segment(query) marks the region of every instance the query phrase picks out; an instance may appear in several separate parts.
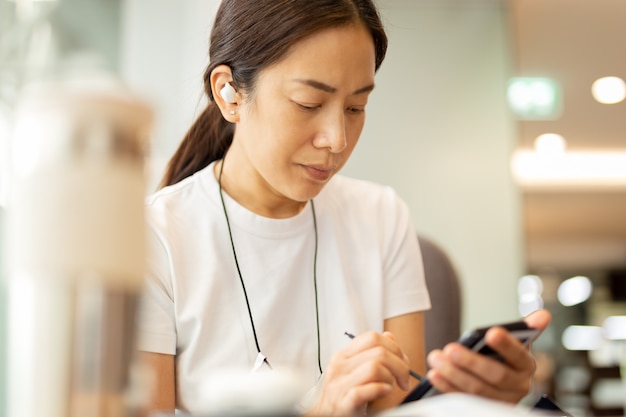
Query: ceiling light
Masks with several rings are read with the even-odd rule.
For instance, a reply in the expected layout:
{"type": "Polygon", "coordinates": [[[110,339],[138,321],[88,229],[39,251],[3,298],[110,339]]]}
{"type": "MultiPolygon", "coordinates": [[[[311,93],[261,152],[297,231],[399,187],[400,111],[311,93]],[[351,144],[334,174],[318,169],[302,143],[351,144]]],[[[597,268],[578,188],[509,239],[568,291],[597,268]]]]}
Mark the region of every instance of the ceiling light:
{"type": "Polygon", "coordinates": [[[610,340],[626,340],[626,316],[610,316],[604,321],[603,326],[606,338],[610,340]]]}
{"type": "Polygon", "coordinates": [[[605,104],[612,104],[622,102],[626,97],[626,83],[621,78],[613,76],[609,76],[607,77],[600,78],[593,82],[591,90],[593,97],[599,102],[605,104]]]}
{"type": "Polygon", "coordinates": [[[518,293],[520,296],[529,294],[536,295],[540,295],[543,290],[543,286],[542,281],[540,277],[536,275],[528,275],[521,277],[518,281],[518,293]]]}
{"type": "Polygon", "coordinates": [[[520,185],[526,187],[570,187],[593,186],[622,187],[626,186],[626,152],[565,152],[561,155],[543,155],[533,151],[517,150],[511,158],[511,169],[516,182],[520,185]]]}
{"type": "Polygon", "coordinates": [[[557,295],[560,303],[565,306],[571,306],[582,303],[588,299],[592,292],[592,284],[588,277],[581,276],[577,276],[566,280],[561,283],[558,289],[557,295]]]}
{"type": "Polygon", "coordinates": [[[602,344],[604,340],[602,333],[602,328],[598,326],[587,326],[573,325],[566,328],[562,335],[562,343],[565,348],[569,350],[574,350],[578,351],[583,350],[594,350],[599,348],[602,344]]]}
{"type": "Polygon", "coordinates": [[[528,275],[521,277],[518,281],[518,309],[521,316],[525,316],[543,307],[543,299],[541,295],[543,290],[543,284],[541,278],[536,275],[528,275]]]}
{"type": "Polygon", "coordinates": [[[565,152],[566,144],[565,139],[561,135],[553,133],[546,133],[537,137],[534,144],[535,150],[538,154],[542,155],[551,156],[561,155],[565,152]]]}
{"type": "Polygon", "coordinates": [[[524,317],[534,312],[543,308],[544,306],[543,298],[538,295],[534,296],[529,296],[524,299],[520,299],[518,303],[518,311],[520,316],[524,317]]]}

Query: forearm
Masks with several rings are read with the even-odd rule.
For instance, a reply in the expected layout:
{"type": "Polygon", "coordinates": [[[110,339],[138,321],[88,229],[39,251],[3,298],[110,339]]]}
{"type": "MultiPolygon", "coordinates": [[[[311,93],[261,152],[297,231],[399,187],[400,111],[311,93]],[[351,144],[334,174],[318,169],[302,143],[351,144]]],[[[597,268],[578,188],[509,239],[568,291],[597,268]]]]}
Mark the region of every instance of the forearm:
{"type": "Polygon", "coordinates": [[[139,360],[142,368],[147,369],[150,375],[151,387],[147,402],[141,409],[139,413],[139,417],[147,417],[152,413],[157,412],[174,413],[176,404],[175,387],[175,356],[149,352],[139,352],[139,360]]]}

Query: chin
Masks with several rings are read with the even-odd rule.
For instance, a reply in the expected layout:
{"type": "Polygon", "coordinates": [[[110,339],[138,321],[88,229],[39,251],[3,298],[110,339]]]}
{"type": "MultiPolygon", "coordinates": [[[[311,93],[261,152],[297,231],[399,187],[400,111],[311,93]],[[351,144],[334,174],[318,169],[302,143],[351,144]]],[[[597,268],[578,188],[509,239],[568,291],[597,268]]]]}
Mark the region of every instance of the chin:
{"type": "Polygon", "coordinates": [[[304,189],[300,190],[293,190],[296,192],[290,193],[289,198],[294,201],[305,203],[314,198],[320,193],[323,188],[324,188],[325,184],[317,184],[314,186],[309,186],[304,189]]]}

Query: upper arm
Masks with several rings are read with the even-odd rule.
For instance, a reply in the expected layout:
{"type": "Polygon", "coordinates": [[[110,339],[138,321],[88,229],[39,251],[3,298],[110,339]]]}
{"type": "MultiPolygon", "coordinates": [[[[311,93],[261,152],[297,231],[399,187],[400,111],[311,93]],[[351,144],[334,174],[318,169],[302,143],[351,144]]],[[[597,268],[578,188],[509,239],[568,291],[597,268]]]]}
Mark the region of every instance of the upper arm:
{"type": "Polygon", "coordinates": [[[139,359],[141,366],[148,370],[152,382],[148,401],[146,407],[142,409],[140,416],[146,416],[155,411],[161,412],[174,413],[176,404],[175,387],[176,387],[175,374],[175,356],[173,355],[141,351],[139,354],[139,359]]]}
{"type": "MultiPolygon", "coordinates": [[[[409,368],[421,375],[425,375],[426,369],[424,334],[424,312],[415,312],[393,317],[384,321],[384,330],[392,333],[395,337],[396,341],[403,351],[409,358],[409,368]]],[[[383,410],[398,405],[408,393],[396,386],[393,392],[387,396],[371,403],[368,408],[373,411],[383,410]]],[[[411,377],[411,390],[415,387],[419,381],[411,377]]]]}

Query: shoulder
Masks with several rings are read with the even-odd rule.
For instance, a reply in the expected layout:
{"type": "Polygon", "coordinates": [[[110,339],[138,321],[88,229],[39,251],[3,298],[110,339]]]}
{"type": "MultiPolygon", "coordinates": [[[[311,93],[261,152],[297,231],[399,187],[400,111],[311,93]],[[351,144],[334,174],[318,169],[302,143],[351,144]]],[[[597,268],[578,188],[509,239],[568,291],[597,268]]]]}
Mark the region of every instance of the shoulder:
{"type": "Polygon", "coordinates": [[[148,212],[157,212],[161,210],[188,207],[193,207],[192,203],[196,203],[200,200],[206,200],[208,195],[207,187],[210,187],[210,176],[211,172],[208,167],[184,179],[175,184],[162,188],[146,197],[145,204],[148,212]]]}
{"type": "Polygon", "coordinates": [[[151,227],[162,230],[168,230],[172,231],[176,229],[185,230],[206,219],[208,213],[212,212],[216,206],[215,199],[211,197],[211,172],[206,168],[172,185],[165,187],[146,197],[145,206],[146,220],[151,227]]]}
{"type": "Polygon", "coordinates": [[[190,176],[175,184],[164,187],[147,196],[145,200],[145,204],[149,210],[161,207],[174,205],[185,200],[186,197],[193,196],[197,190],[197,180],[194,176],[190,176]]]}

